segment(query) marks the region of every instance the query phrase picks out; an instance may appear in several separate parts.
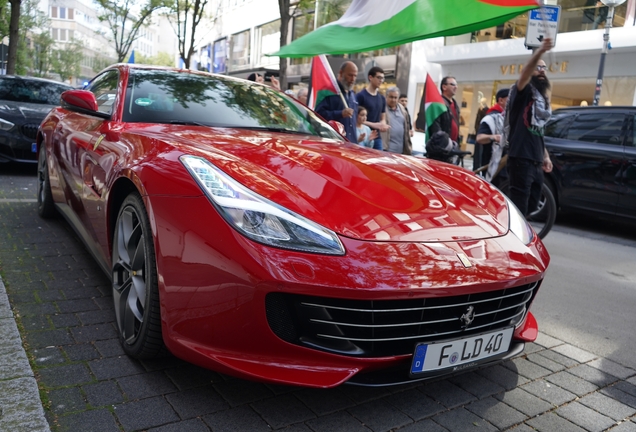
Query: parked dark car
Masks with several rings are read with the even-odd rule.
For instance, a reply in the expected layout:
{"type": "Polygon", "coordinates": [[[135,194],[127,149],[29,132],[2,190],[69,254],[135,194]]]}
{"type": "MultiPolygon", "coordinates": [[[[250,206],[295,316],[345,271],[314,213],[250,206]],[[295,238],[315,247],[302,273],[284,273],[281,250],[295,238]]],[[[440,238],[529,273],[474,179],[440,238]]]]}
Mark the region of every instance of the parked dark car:
{"type": "Polygon", "coordinates": [[[69,85],[51,80],[29,77],[7,76],[0,76],[0,162],[22,162],[37,163],[36,144],[36,138],[39,125],[50,110],[60,104],[60,93],[73,88],[69,85]]]}
{"type": "Polygon", "coordinates": [[[546,127],[546,145],[554,165],[554,171],[546,176],[546,181],[553,191],[558,206],[563,210],[571,210],[604,216],[618,216],[636,221],[636,107],[623,107],[604,106],[600,107],[577,107],[558,109],[553,112],[553,117],[546,127]]]}

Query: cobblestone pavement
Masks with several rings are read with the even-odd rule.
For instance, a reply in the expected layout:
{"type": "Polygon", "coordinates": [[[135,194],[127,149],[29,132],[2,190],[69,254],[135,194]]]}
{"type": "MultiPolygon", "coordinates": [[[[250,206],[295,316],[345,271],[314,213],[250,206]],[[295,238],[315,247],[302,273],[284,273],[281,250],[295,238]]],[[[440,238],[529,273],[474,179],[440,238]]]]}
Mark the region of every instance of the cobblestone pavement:
{"type": "MultiPolygon", "coordinates": [[[[486,431],[507,430],[636,432],[636,371],[541,333],[535,343],[527,345],[524,354],[510,361],[444,379],[391,388],[365,388],[345,385],[331,390],[304,389],[249,382],[195,367],[172,357],[150,362],[132,360],[123,354],[116,334],[109,282],[63,219],[44,221],[37,217],[34,199],[35,177],[15,174],[1,176],[0,191],[0,271],[40,392],[46,417],[52,431],[180,431],[390,431],[486,431]]],[[[40,409],[37,390],[26,391],[20,380],[33,383],[33,374],[20,365],[14,378],[4,374],[10,359],[22,356],[19,350],[2,329],[0,347],[0,431],[48,431],[44,423],[13,428],[2,422],[11,415],[24,418],[40,409]]],[[[0,324],[13,323],[8,307],[0,310],[0,324]]],[[[0,304],[6,303],[0,287],[0,304]]]]}

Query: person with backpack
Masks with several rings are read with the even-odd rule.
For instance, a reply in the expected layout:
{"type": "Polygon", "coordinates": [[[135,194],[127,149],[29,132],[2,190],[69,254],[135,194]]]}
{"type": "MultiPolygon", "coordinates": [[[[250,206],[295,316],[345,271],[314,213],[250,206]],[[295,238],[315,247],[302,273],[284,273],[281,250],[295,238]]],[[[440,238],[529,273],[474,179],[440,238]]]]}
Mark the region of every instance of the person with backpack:
{"type": "Polygon", "coordinates": [[[504,118],[504,113],[509,93],[509,89],[501,89],[496,94],[496,99],[497,103],[489,109],[479,124],[476,137],[476,143],[482,146],[481,159],[480,166],[474,166],[475,170],[490,163],[494,143],[501,146],[501,140],[503,132],[504,118]]]}

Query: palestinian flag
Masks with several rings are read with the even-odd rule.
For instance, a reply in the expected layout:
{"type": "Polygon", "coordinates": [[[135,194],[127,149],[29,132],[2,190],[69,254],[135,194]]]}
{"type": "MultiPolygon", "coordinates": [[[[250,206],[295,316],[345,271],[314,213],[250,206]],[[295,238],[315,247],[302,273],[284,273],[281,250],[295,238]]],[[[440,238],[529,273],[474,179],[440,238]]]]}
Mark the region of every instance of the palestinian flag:
{"type": "Polygon", "coordinates": [[[425,130],[428,138],[428,129],[440,115],[447,111],[447,107],[439,90],[428,73],[427,74],[424,91],[422,97],[420,108],[416,121],[416,129],[425,130]]]}
{"type": "Polygon", "coordinates": [[[329,54],[334,55],[370,51],[399,45],[418,40],[437,37],[459,35],[499,25],[517,16],[540,6],[539,0],[353,0],[347,11],[339,20],[325,25],[283,47],[277,52],[270,55],[284,57],[311,57],[321,54],[329,54]]]}
{"type": "Polygon", "coordinates": [[[310,78],[308,93],[308,106],[314,111],[317,105],[326,97],[333,95],[337,95],[341,93],[339,86],[325,55],[319,55],[312,59],[310,78]]]}

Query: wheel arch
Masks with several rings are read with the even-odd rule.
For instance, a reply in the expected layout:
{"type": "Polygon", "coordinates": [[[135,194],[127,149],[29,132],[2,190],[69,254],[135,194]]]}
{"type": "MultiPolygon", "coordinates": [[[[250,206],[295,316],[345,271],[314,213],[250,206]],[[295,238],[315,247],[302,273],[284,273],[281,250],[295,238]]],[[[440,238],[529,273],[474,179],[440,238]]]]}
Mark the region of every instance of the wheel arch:
{"type": "Polygon", "coordinates": [[[110,252],[112,255],[113,239],[117,218],[122,204],[128,195],[133,192],[137,192],[141,194],[133,181],[126,177],[119,177],[110,189],[108,203],[108,213],[107,220],[109,247],[110,252]]]}

